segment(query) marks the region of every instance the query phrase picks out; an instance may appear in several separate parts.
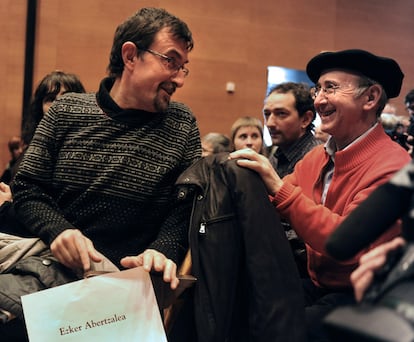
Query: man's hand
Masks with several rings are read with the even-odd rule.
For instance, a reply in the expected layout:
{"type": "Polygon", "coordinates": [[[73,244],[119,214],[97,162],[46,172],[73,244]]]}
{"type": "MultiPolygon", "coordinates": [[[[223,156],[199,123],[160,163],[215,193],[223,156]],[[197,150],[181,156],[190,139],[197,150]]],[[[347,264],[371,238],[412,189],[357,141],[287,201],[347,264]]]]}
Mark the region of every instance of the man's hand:
{"type": "Polygon", "coordinates": [[[95,249],[91,240],[86,237],[77,229],[67,229],[57,236],[50,246],[52,254],[64,265],[74,270],[89,271],[91,264],[90,260],[97,262],[103,261],[100,255],[95,249]]]}
{"type": "Polygon", "coordinates": [[[11,190],[9,186],[3,182],[1,182],[0,185],[0,205],[7,201],[11,201],[12,199],[12,195],[11,190]]]}
{"type": "Polygon", "coordinates": [[[167,258],[161,253],[153,249],[147,249],[142,253],[137,256],[132,256],[124,257],[121,261],[121,265],[127,268],[131,268],[141,266],[149,273],[152,269],[158,272],[163,272],[163,280],[166,282],[170,282],[170,286],[172,290],[176,289],[179,283],[176,272],[177,272],[177,267],[175,263],[171,260],[167,258]]]}
{"type": "Polygon", "coordinates": [[[358,267],[350,276],[351,282],[354,288],[355,296],[356,300],[359,301],[362,299],[365,292],[371,284],[374,278],[375,271],[379,269],[382,265],[383,266],[386,260],[388,252],[397,248],[404,245],[405,241],[400,237],[398,237],[390,241],[380,245],[363,255],[360,259],[360,263],[358,267]]]}
{"type": "Polygon", "coordinates": [[[269,194],[273,196],[279,191],[283,184],[283,182],[271,164],[268,158],[263,155],[259,154],[251,149],[242,149],[231,153],[229,156],[229,159],[237,159],[237,165],[248,168],[253,170],[257,172],[261,177],[266,187],[269,194]]]}

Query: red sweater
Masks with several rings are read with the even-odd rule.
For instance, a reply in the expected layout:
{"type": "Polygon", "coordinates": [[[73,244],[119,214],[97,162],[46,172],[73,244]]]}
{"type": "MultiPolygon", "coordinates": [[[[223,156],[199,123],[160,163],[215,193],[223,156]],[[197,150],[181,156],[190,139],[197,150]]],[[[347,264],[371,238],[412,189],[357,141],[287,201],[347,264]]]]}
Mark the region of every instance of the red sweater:
{"type": "MultiPolygon", "coordinates": [[[[371,193],[375,188],[389,180],[394,173],[399,170],[411,160],[409,154],[386,134],[379,123],[367,136],[345,150],[335,152],[335,169],[324,206],[320,203],[323,189],[323,181],[321,172],[329,161],[329,157],[322,145],[316,147],[307,154],[296,166],[294,172],[284,178],[284,184],[273,200],[281,215],[287,218],[297,233],[306,243],[308,259],[308,270],[311,278],[316,285],[332,289],[349,288],[351,284],[349,279],[350,273],[354,270],[363,251],[352,259],[345,262],[340,262],[328,256],[324,248],[326,240],[329,236],[347,215],[371,193]]],[[[392,238],[400,233],[400,224],[398,223],[373,243],[370,248],[392,238]]]]}

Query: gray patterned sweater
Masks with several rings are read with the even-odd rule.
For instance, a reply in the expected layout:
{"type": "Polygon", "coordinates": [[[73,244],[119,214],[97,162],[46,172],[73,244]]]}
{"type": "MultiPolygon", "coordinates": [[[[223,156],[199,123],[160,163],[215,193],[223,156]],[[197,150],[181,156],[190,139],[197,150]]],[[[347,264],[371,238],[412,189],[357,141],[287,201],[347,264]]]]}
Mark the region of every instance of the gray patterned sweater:
{"type": "Polygon", "coordinates": [[[201,156],[201,149],[198,126],[190,110],[182,104],[171,102],[167,113],[151,113],[134,110],[122,110],[111,99],[108,92],[112,84],[112,79],[104,79],[97,94],[80,94],[70,93],[57,100],[41,122],[23,160],[12,187],[15,209],[19,217],[31,232],[40,237],[46,244],[50,244],[66,228],[78,228],[94,242],[95,248],[106,256],[118,266],[121,258],[128,255],[136,255],[147,248],[157,249],[175,261],[180,260],[188,245],[187,234],[190,204],[178,203],[174,191],[174,184],[179,174],[201,156]]]}

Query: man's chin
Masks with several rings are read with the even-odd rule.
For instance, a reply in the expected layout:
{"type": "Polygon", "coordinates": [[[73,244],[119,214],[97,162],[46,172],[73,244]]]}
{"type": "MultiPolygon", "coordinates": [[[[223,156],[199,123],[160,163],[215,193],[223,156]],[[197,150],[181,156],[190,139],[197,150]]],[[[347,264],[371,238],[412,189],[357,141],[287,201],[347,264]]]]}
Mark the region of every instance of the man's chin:
{"type": "Polygon", "coordinates": [[[276,146],[280,145],[282,141],[280,140],[282,139],[272,139],[272,143],[275,147],[276,146]]]}
{"type": "Polygon", "coordinates": [[[170,101],[170,99],[162,98],[163,99],[156,98],[154,104],[155,109],[156,111],[161,113],[166,112],[167,108],[168,109],[170,101]]]}

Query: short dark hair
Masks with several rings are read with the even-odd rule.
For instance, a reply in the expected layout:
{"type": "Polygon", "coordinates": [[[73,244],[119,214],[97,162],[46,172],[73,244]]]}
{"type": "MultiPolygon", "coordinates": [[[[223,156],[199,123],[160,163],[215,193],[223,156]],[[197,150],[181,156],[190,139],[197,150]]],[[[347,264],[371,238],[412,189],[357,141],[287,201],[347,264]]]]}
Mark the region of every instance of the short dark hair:
{"type": "Polygon", "coordinates": [[[194,45],[192,34],[186,23],[175,16],[170,14],[166,10],[158,8],[142,8],[117,27],[115,34],[109,60],[108,71],[110,77],[117,77],[121,75],[124,68],[121,49],[123,44],[128,41],[132,42],[142,50],[148,49],[153,42],[156,34],[163,28],[168,27],[173,36],[185,42],[187,50],[190,51],[193,49],[194,45]]]}
{"type": "Polygon", "coordinates": [[[314,121],[316,117],[316,111],[314,106],[314,102],[311,96],[310,91],[310,87],[305,83],[288,82],[284,82],[276,85],[271,88],[265,98],[269,97],[273,93],[282,93],[280,94],[292,93],[295,99],[295,107],[300,117],[303,117],[307,111],[311,111],[313,114],[313,119],[306,129],[311,132],[314,128],[313,120],[314,121]]]}

